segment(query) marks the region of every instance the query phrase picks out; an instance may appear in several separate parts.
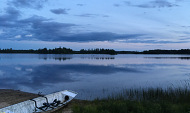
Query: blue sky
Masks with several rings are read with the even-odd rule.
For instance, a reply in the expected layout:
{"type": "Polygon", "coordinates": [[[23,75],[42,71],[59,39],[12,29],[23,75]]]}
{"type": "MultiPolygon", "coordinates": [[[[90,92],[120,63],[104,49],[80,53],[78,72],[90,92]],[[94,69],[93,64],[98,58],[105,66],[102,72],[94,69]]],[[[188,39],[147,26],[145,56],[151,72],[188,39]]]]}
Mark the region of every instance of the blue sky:
{"type": "Polygon", "coordinates": [[[108,48],[118,50],[137,50],[137,51],[153,49],[175,49],[190,48],[190,22],[189,24],[190,16],[190,0],[3,0],[0,4],[0,48],[27,49],[35,49],[47,47],[47,48],[62,47],[68,47],[75,50],[94,48],[108,48]]]}

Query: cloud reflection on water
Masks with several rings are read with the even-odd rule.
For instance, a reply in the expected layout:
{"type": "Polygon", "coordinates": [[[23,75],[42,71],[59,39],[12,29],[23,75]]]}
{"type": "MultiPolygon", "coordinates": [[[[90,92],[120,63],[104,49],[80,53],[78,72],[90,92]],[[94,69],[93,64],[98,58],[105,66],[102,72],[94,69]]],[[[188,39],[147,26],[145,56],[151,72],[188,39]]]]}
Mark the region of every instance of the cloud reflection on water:
{"type": "Polygon", "coordinates": [[[155,59],[177,59],[186,60],[190,60],[190,57],[146,57],[144,58],[155,59]]]}
{"type": "Polygon", "coordinates": [[[37,89],[45,87],[49,85],[53,85],[54,84],[72,82],[81,81],[80,77],[78,76],[87,75],[85,74],[97,76],[100,74],[103,74],[109,76],[109,74],[112,74],[120,72],[126,72],[124,73],[132,72],[134,73],[139,72],[137,69],[124,67],[107,66],[97,65],[91,65],[77,64],[75,65],[50,65],[30,66],[26,66],[22,65],[14,67],[15,66],[3,66],[5,67],[0,66],[0,68],[4,70],[7,73],[4,73],[4,77],[1,77],[0,80],[1,81],[0,86],[4,88],[16,88],[16,89],[22,86],[31,88],[32,89],[37,89]]]}
{"type": "MultiPolygon", "coordinates": [[[[62,55],[24,54],[7,54],[0,56],[1,60],[0,69],[0,88],[5,88],[18,89],[24,91],[36,93],[40,91],[47,93],[51,93],[57,91],[68,89],[76,91],[80,94],[79,98],[85,99],[87,95],[91,94],[91,96],[101,96],[103,95],[101,91],[104,89],[111,94],[114,91],[122,90],[123,88],[140,87],[145,87],[149,86],[153,87],[157,85],[166,86],[170,83],[176,84],[176,81],[185,80],[189,78],[189,72],[190,64],[182,59],[170,58],[171,57],[179,57],[172,55],[119,55],[114,56],[106,55],[62,55]],[[157,59],[157,57],[162,57],[165,59],[157,59]]],[[[178,56],[181,57],[189,57],[187,56],[178,56]]]]}

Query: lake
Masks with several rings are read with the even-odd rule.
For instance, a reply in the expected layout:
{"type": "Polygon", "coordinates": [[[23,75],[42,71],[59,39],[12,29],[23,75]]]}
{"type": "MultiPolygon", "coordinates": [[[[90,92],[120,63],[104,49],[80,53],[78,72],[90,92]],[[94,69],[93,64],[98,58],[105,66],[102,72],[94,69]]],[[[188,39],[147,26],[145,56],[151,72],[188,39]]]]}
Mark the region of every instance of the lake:
{"type": "Polygon", "coordinates": [[[184,83],[188,82],[190,75],[190,55],[137,55],[133,54],[123,55],[96,55],[92,54],[88,55],[73,55],[37,54],[0,54],[0,89],[14,89],[34,93],[42,92],[43,94],[47,94],[66,89],[75,91],[79,93],[77,97],[79,99],[93,99],[97,97],[101,98],[113,93],[116,93],[126,89],[132,88],[161,87],[165,88],[169,86],[183,86],[183,82],[184,83]]]}

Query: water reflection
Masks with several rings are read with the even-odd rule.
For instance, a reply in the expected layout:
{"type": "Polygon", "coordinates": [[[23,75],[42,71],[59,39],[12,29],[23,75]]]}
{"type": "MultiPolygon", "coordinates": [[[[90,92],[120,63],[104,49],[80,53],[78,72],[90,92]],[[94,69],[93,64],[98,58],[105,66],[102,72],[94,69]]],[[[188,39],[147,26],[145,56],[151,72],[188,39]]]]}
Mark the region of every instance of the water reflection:
{"type": "Polygon", "coordinates": [[[103,60],[114,60],[116,58],[112,56],[113,57],[109,56],[104,57],[106,56],[92,56],[90,57],[80,57],[83,59],[90,59],[103,60]]]}
{"type": "Polygon", "coordinates": [[[45,87],[48,85],[50,85],[62,83],[69,83],[78,81],[82,81],[81,80],[80,76],[83,76],[87,74],[92,76],[97,76],[100,74],[104,74],[108,76],[110,75],[108,74],[113,74],[119,72],[123,72],[127,73],[131,72],[135,73],[139,72],[137,69],[133,68],[109,66],[88,65],[79,64],[75,64],[77,65],[50,65],[30,66],[26,66],[20,65],[15,67],[13,66],[0,66],[1,70],[0,82],[1,80],[0,87],[3,88],[18,88],[23,86],[28,87],[32,89],[37,89],[45,87]]]}
{"type": "Polygon", "coordinates": [[[186,56],[181,56],[179,58],[177,56],[163,56],[135,55],[118,55],[114,56],[104,55],[43,55],[25,54],[21,55],[17,54],[7,55],[0,55],[1,60],[0,69],[0,88],[6,88],[17,89],[29,92],[37,93],[38,91],[48,94],[57,91],[68,89],[76,91],[79,93],[78,98],[85,99],[91,99],[97,97],[102,97],[112,93],[117,92],[125,88],[138,87],[145,87],[149,86],[154,87],[158,86],[165,87],[169,84],[177,84],[177,81],[182,81],[188,79],[190,75],[189,73],[190,64],[179,59],[181,57],[188,57],[186,56]],[[165,61],[171,57],[173,58],[172,62],[167,62],[165,61]]]}
{"type": "Polygon", "coordinates": [[[146,57],[144,58],[155,59],[177,59],[186,60],[190,60],[190,57],[146,57]]]}
{"type": "Polygon", "coordinates": [[[39,57],[39,59],[44,59],[45,60],[52,59],[62,61],[68,60],[72,59],[72,55],[62,55],[48,54],[40,54],[39,57]]]}

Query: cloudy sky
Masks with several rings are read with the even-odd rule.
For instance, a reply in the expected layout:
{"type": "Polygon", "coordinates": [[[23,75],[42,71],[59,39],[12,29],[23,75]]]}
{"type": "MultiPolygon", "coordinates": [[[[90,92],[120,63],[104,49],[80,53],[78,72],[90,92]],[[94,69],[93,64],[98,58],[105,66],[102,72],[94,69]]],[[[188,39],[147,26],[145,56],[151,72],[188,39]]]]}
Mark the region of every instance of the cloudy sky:
{"type": "Polygon", "coordinates": [[[117,0],[1,0],[0,7],[0,48],[27,49],[35,49],[47,47],[47,48],[62,47],[67,47],[76,50],[92,48],[108,48],[118,50],[138,50],[138,51],[150,49],[175,49],[190,48],[190,0],[117,0]]]}

